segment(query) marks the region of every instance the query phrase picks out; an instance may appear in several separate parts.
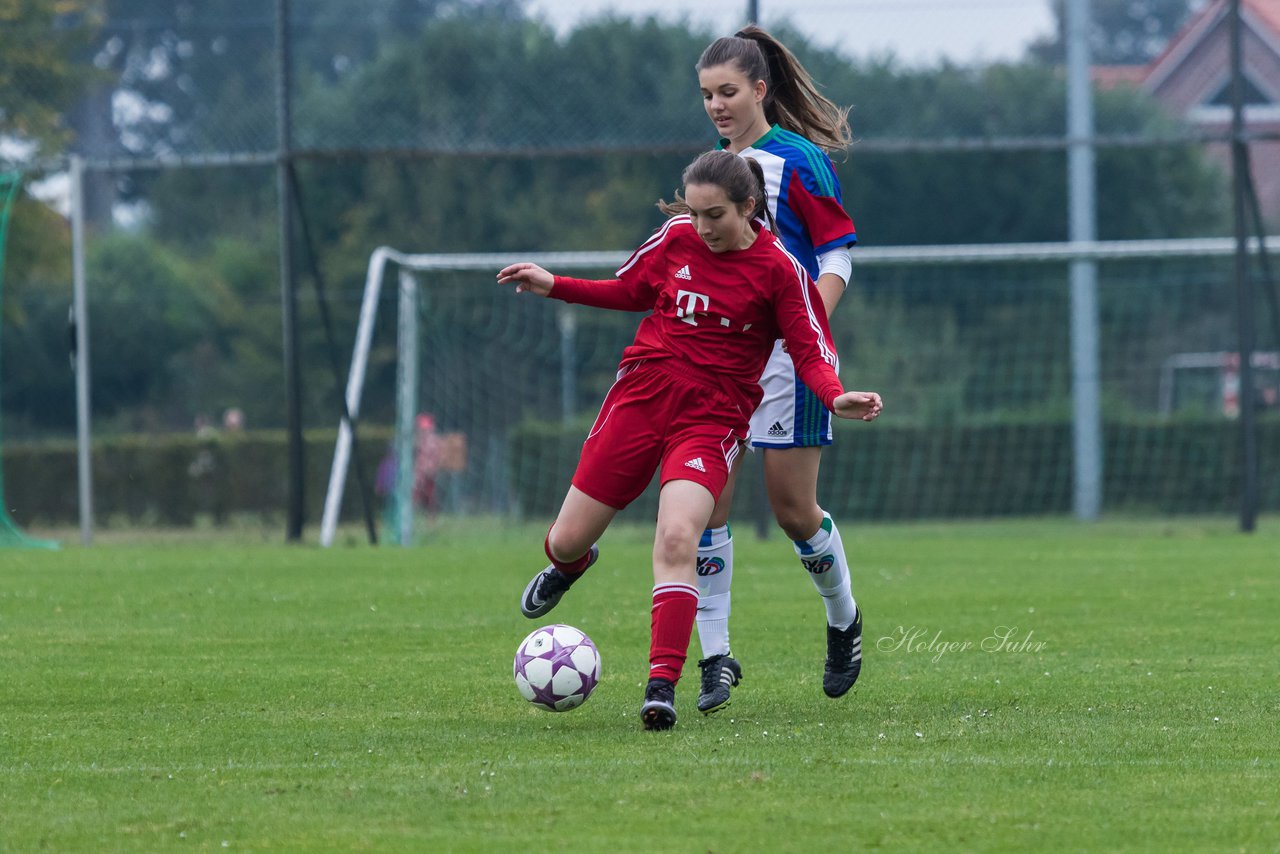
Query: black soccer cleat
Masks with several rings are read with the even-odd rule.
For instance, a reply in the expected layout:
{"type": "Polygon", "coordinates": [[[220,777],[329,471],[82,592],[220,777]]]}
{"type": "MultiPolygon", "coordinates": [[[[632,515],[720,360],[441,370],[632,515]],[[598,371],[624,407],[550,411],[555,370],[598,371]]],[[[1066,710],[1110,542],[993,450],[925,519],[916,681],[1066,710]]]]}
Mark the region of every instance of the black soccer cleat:
{"type": "Polygon", "coordinates": [[[644,703],[641,710],[641,717],[644,729],[653,731],[668,730],[675,726],[677,717],[674,705],[675,697],[675,686],[671,681],[661,678],[651,678],[646,686],[644,703]]]}
{"type": "MultiPolygon", "coordinates": [[[[553,564],[536,574],[526,586],[521,601],[521,612],[530,619],[540,617],[554,609],[564,594],[581,576],[570,578],[558,570],[553,564]]],[[[592,545],[588,562],[584,570],[594,564],[600,555],[598,545],[592,545]]]]}
{"type": "Polygon", "coordinates": [[[702,672],[700,693],[697,704],[698,709],[705,714],[709,715],[727,707],[730,702],[730,689],[739,684],[742,675],[739,663],[728,654],[718,654],[698,662],[702,672]]]}
{"type": "Polygon", "coordinates": [[[839,630],[827,625],[827,654],[824,671],[823,690],[831,698],[841,697],[851,689],[859,677],[862,661],[862,613],[859,607],[854,621],[846,630],[839,630]]]}

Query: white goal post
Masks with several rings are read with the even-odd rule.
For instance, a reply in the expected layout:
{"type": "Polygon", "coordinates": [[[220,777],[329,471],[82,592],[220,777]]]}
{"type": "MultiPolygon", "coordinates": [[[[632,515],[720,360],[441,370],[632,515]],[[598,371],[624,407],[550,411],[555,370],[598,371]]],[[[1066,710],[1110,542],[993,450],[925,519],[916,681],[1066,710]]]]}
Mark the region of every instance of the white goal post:
{"type": "MultiPolygon", "coordinates": [[[[378,247],[370,256],[346,392],[346,406],[351,418],[358,419],[381,290],[390,265],[397,265],[400,271],[397,334],[397,394],[396,453],[399,473],[411,469],[413,417],[416,412],[418,337],[416,319],[417,283],[412,273],[436,271],[497,271],[515,261],[530,261],[554,270],[587,269],[620,266],[628,256],[622,252],[583,252],[500,254],[409,254],[387,247],[378,247]]],[[[352,431],[350,422],[344,416],[340,421],[321,524],[320,545],[330,547],[334,540],[351,455],[352,431]]],[[[410,478],[397,477],[397,505],[402,510],[397,523],[401,543],[409,544],[411,486],[410,478]]]]}
{"type": "MultiPolygon", "coordinates": [[[[396,452],[401,473],[411,470],[414,415],[417,411],[419,368],[419,274],[470,272],[491,274],[515,261],[532,261],[554,271],[616,269],[629,255],[622,251],[529,253],[413,254],[382,246],[371,252],[345,394],[349,417],[358,420],[373,340],[376,317],[385,280],[392,269],[398,272],[399,291],[397,327],[396,452]]],[[[858,267],[942,266],[947,268],[981,264],[1041,262],[1046,263],[1097,262],[1148,259],[1229,257],[1235,250],[1235,241],[1227,237],[1171,240],[933,246],[907,246],[858,249],[853,255],[856,276],[858,267]]],[[[321,546],[332,546],[336,533],[352,449],[352,426],[345,418],[340,420],[319,533],[321,546]]],[[[411,477],[397,476],[395,494],[401,517],[395,521],[401,544],[410,544],[411,477]]],[[[576,316],[566,310],[557,316],[562,342],[572,334],[576,316]]],[[[1099,422],[1096,413],[1076,413],[1077,430],[1099,422]]],[[[1267,238],[1268,250],[1280,245],[1280,238],[1267,238]]],[[[1256,252],[1260,242],[1252,239],[1249,250],[1256,252]]],[[[1097,376],[1076,381],[1097,383],[1097,376]]],[[[1095,480],[1100,476],[1096,470],[1088,475],[1095,480]]],[[[1100,459],[1089,464],[1101,468],[1100,459]]],[[[627,342],[618,341],[617,352],[627,342]]],[[[572,376],[560,378],[567,384],[572,376]]]]}

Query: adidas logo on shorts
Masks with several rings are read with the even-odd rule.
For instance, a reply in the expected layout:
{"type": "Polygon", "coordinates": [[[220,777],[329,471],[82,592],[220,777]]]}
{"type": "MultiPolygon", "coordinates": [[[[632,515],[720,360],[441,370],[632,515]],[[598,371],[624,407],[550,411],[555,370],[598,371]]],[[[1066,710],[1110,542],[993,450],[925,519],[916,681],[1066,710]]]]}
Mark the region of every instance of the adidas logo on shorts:
{"type": "Polygon", "coordinates": [[[777,437],[785,436],[786,434],[785,428],[777,420],[768,428],[767,435],[777,437]]]}
{"type": "Polygon", "coordinates": [[[684,464],[685,466],[705,473],[706,469],[700,457],[688,461],[684,464]]]}
{"type": "Polygon", "coordinates": [[[675,279],[691,280],[691,273],[688,265],[686,264],[675,273],[675,279]]]}

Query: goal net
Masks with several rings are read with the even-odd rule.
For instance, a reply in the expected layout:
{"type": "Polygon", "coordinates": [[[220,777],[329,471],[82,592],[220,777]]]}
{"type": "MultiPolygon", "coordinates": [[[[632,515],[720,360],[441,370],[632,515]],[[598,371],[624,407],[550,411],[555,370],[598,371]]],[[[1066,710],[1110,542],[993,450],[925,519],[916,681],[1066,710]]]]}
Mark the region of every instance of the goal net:
{"type": "MultiPolygon", "coordinates": [[[[1219,374],[1168,369],[1196,354],[1231,352],[1237,335],[1229,239],[1118,243],[935,247],[858,248],[852,282],[832,322],[845,387],[880,391],[885,400],[885,415],[873,425],[837,421],[835,445],[824,454],[819,500],[841,518],[872,520],[1068,514],[1080,483],[1077,437],[1090,421],[1097,423],[1097,476],[1103,510],[1144,513],[1232,513],[1238,508],[1241,474],[1237,413],[1213,390],[1231,383],[1230,359],[1222,359],[1219,374]],[[1097,344],[1094,374],[1073,377],[1070,264],[1084,262],[1096,271],[1096,310],[1090,322],[1097,344]],[[1094,386],[1095,412],[1082,411],[1073,391],[1079,382],[1094,386]]],[[[347,407],[357,421],[395,422],[397,439],[378,474],[387,537],[407,544],[434,519],[478,514],[550,520],[563,497],[583,438],[641,316],[542,300],[495,284],[495,271],[516,260],[533,260],[551,270],[586,277],[611,277],[626,252],[417,256],[382,248],[371,257],[347,391],[347,407]]],[[[1237,393],[1258,408],[1261,449],[1280,449],[1280,371],[1257,370],[1252,394],[1237,393]]],[[[322,543],[332,543],[349,460],[350,434],[344,421],[334,457],[322,526],[322,543]]],[[[1262,510],[1280,510],[1280,458],[1265,450],[1261,458],[1262,510]]],[[[1277,351],[1280,331],[1259,288],[1260,342],[1277,351]]],[[[735,518],[759,506],[757,477],[741,477],[735,518]]],[[[655,504],[652,488],[628,513],[651,514],[655,504]]],[[[1274,353],[1251,363],[1266,368],[1274,353]]]]}
{"type": "MultiPolygon", "coordinates": [[[[9,513],[8,504],[5,500],[3,454],[3,412],[0,406],[0,547],[57,548],[56,542],[31,537],[22,531],[9,513]]],[[[21,184],[21,174],[14,172],[0,172],[0,333],[4,326],[4,272],[10,214],[21,184]]],[[[3,387],[3,364],[0,362],[0,387],[3,387]]]]}

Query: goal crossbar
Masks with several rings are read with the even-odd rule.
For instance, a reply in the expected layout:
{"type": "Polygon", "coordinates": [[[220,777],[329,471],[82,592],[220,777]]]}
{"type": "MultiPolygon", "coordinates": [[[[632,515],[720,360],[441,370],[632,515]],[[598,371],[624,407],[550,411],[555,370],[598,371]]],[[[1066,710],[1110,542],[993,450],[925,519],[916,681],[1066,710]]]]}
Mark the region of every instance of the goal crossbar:
{"type": "MultiPolygon", "coordinates": [[[[988,264],[995,263],[1058,263],[1229,256],[1237,249],[1233,237],[1157,240],[867,247],[852,253],[854,266],[891,266],[988,264]]],[[[349,417],[358,420],[377,310],[388,267],[396,264],[403,271],[495,271],[515,261],[528,261],[556,270],[617,268],[630,254],[622,251],[565,252],[531,252],[414,254],[383,246],[371,252],[345,395],[349,417]]],[[[325,548],[333,544],[352,450],[352,425],[344,416],[340,421],[322,517],[320,542],[325,548]]],[[[1270,255],[1280,246],[1280,237],[1250,238],[1248,251],[1257,253],[1264,245],[1270,255]]],[[[401,325],[400,336],[413,335],[401,325]]]]}

